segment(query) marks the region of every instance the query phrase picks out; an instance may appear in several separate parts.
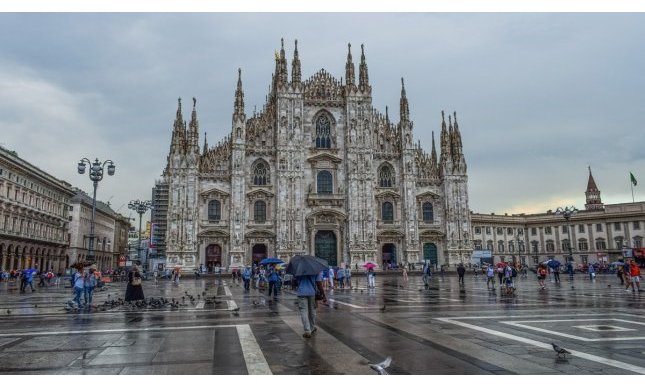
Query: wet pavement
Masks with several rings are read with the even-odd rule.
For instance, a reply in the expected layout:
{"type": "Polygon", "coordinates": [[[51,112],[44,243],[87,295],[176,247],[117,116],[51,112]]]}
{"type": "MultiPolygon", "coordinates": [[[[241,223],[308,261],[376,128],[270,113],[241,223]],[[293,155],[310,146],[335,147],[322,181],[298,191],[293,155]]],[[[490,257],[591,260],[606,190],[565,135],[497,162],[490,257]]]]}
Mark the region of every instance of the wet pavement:
{"type": "Polygon", "coordinates": [[[106,301],[124,297],[124,283],[109,284],[106,291],[95,292],[94,304],[100,307],[88,311],[68,311],[63,307],[72,297],[70,288],[50,287],[20,295],[14,284],[0,283],[0,373],[9,374],[283,374],[374,374],[367,365],[392,356],[391,374],[424,374],[522,374],[584,375],[607,374],[645,374],[645,293],[625,292],[614,275],[600,276],[592,283],[586,275],[576,275],[573,289],[565,277],[562,284],[547,283],[547,290],[540,292],[534,275],[517,279],[516,295],[502,295],[500,289],[488,290],[484,276],[471,274],[461,287],[455,276],[434,276],[429,287],[424,287],[420,276],[413,276],[405,283],[401,276],[377,275],[376,289],[367,289],[365,277],[353,277],[351,289],[328,290],[329,304],[318,307],[318,332],[310,339],[304,338],[294,292],[285,289],[275,301],[266,297],[266,292],[252,289],[248,293],[229,278],[183,279],[179,287],[165,280],[158,283],[144,281],[145,297],[175,299],[179,307],[133,308],[119,305],[103,306],[106,301]],[[572,353],[560,359],[551,347],[552,341],[572,353]]]}

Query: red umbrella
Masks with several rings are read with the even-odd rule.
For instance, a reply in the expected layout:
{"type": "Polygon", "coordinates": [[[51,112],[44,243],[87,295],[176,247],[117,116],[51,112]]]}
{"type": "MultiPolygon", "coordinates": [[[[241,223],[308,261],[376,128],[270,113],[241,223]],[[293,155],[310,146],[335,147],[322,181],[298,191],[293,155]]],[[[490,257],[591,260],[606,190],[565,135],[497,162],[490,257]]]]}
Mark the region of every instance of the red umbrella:
{"type": "Polygon", "coordinates": [[[378,265],[375,264],[371,262],[367,262],[362,266],[368,269],[374,268],[378,266],[378,265]]]}
{"type": "Polygon", "coordinates": [[[506,263],[502,262],[498,262],[496,265],[496,267],[505,267],[507,266],[506,263]]]}

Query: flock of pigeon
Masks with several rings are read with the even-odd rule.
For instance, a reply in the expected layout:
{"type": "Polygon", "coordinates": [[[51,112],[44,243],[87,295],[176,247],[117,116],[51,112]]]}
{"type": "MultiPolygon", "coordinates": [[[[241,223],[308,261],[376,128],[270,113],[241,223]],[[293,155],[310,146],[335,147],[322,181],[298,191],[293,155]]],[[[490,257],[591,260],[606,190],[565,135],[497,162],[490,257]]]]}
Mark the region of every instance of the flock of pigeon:
{"type": "MultiPolygon", "coordinates": [[[[91,308],[96,311],[103,311],[123,310],[127,311],[155,309],[166,309],[177,310],[181,307],[191,306],[195,306],[198,302],[203,301],[205,305],[219,304],[223,301],[218,300],[215,296],[207,296],[207,292],[203,291],[201,295],[197,293],[196,297],[186,291],[184,295],[179,298],[153,297],[134,301],[126,301],[122,298],[113,299],[111,293],[102,304],[93,305],[91,308]]],[[[69,312],[77,312],[82,310],[71,300],[65,305],[64,309],[69,312]]]]}

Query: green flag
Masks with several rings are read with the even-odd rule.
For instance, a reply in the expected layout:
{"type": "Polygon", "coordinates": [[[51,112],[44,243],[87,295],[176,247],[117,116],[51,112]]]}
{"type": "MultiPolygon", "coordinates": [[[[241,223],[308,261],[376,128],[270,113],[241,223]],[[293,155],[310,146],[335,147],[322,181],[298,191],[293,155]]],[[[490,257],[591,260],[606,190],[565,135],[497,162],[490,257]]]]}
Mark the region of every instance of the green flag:
{"type": "Polygon", "coordinates": [[[630,176],[631,182],[635,187],[637,185],[637,181],[633,174],[630,171],[630,176]]]}

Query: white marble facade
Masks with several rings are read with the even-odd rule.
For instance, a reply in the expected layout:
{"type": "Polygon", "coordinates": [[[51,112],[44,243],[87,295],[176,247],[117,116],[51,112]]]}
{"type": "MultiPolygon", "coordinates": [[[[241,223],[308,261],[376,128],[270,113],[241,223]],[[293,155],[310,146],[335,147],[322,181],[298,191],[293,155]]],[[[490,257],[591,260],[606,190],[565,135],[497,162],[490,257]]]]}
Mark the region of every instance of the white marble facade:
{"type": "Polygon", "coordinates": [[[438,158],[433,136],[431,152],[427,154],[413,138],[413,129],[403,79],[398,123],[390,121],[389,112],[381,113],[372,106],[372,93],[363,46],[357,78],[350,47],[347,54],[345,78],[340,81],[322,69],[306,80],[302,81],[296,41],[289,80],[284,45],[277,55],[271,90],[262,111],[246,117],[241,75],[239,71],[230,134],[214,146],[209,146],[205,137],[201,150],[195,98],[191,118],[186,126],[179,100],[164,179],[169,185],[168,225],[166,238],[168,266],[180,265],[186,269],[212,266],[233,267],[274,256],[287,261],[295,254],[311,254],[326,258],[334,265],[349,264],[354,267],[370,260],[379,264],[421,262],[426,258],[441,264],[468,261],[472,250],[466,167],[456,114],[445,119],[442,112],[440,154],[438,158]]]}

